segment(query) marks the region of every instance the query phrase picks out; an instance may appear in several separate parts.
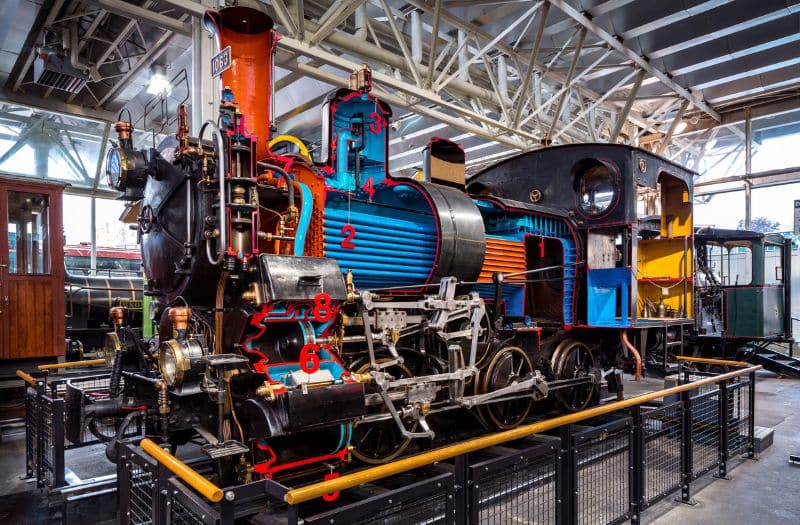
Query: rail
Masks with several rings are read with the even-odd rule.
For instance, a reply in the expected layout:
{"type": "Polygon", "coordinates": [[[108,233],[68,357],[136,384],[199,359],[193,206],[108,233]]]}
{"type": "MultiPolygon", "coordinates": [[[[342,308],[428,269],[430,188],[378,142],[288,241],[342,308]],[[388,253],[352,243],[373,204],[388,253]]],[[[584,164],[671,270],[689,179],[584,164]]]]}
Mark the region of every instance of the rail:
{"type": "Polygon", "coordinates": [[[723,366],[744,367],[748,367],[752,365],[746,362],[740,361],[705,358],[686,356],[678,356],[675,358],[679,361],[701,364],[706,364],[723,366]]]}
{"type": "Polygon", "coordinates": [[[543,421],[488,435],[402,459],[396,461],[332,479],[289,490],[283,498],[290,505],[295,505],[333,493],[449,459],[493,446],[500,445],[535,434],[545,432],[566,425],[577,423],[602,415],[641,405],[650,401],[671,396],[752,373],[763,367],[757,365],[658,391],[596,407],[576,413],[560,416],[543,421]]]}
{"type": "Polygon", "coordinates": [[[104,359],[94,359],[92,360],[88,360],[48,364],[38,365],[37,368],[41,371],[72,368],[78,367],[89,366],[104,365],[108,362],[104,359]]]}
{"type": "Polygon", "coordinates": [[[32,387],[36,388],[38,380],[33,377],[29,374],[23,371],[18,369],[16,372],[16,376],[22,379],[32,387]]]}
{"type": "Polygon", "coordinates": [[[163,449],[150,439],[146,438],[141,441],[139,446],[148,454],[165,467],[210,501],[216,503],[222,500],[223,496],[223,491],[207,479],[193,469],[171,454],[163,449]]]}
{"type": "Polygon", "coordinates": [[[340,478],[295,488],[269,478],[219,488],[222,499],[215,503],[196,487],[197,483],[212,482],[201,475],[214,468],[213,461],[198,457],[186,462],[190,476],[178,475],[144,449],[165,455],[155,444],[136,445],[134,440],[120,443],[118,467],[119,518],[122,525],[185,523],[232,525],[244,516],[254,516],[291,525],[328,525],[332,523],[387,523],[471,525],[518,522],[568,525],[576,523],[619,524],[628,521],[638,524],[644,511],[671,494],[681,503],[692,503],[694,482],[710,472],[723,479],[741,461],[755,458],[760,446],[755,431],[755,386],[757,366],[737,367],[734,371],[718,375],[685,367],[675,378],[679,386],[473,439],[353,473],[335,472],[340,478]]]}

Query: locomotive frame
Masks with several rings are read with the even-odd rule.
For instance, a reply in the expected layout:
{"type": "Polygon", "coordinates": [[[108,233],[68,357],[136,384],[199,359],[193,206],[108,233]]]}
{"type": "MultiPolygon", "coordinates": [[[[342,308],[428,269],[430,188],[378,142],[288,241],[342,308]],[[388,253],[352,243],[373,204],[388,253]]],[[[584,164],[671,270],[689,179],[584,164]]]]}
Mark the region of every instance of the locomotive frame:
{"type": "Polygon", "coordinates": [[[514,428],[531,414],[536,402],[551,397],[561,410],[578,411],[599,401],[601,383],[621,395],[620,367],[630,361],[640,375],[649,332],[662,331],[664,339],[691,321],[692,173],[644,151],[619,145],[563,146],[522,154],[466,180],[464,152],[454,143],[438,138],[427,147],[421,180],[389,175],[387,168],[390,107],[373,96],[368,68],[353,73],[350,88],[333,91],[323,107],[323,159],[315,165],[299,155],[276,155],[269,150],[270,90],[255,92],[249,82],[270,86],[272,52],[277,36],[261,6],[244,2],[206,15],[206,24],[223,48],[230,44],[233,67],[222,74],[223,89],[219,120],[204,122],[198,137],[189,136],[185,110],[181,111],[175,139],[149,151],[133,149],[131,122],[117,122],[118,145],[109,150],[109,182],[125,200],[140,201],[138,222],[148,294],[153,296],[160,337],[142,341],[128,327],[127,311],[116,308],[110,399],[81,400],[67,411],[68,432],[77,432],[93,417],[118,417],[120,438],[133,419],[143,419],[146,433],[172,449],[198,439],[217,466],[215,477],[223,484],[245,482],[256,477],[310,479],[331,475],[352,457],[366,463],[383,463],[402,454],[411,442],[450,431],[433,421],[440,414],[463,408],[488,430],[514,428]]]}

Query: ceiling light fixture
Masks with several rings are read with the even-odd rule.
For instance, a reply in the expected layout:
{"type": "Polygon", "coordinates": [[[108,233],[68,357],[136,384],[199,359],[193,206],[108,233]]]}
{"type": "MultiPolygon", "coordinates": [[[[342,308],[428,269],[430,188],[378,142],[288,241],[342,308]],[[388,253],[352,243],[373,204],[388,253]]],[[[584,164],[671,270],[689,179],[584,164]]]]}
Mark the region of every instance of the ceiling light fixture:
{"type": "Polygon", "coordinates": [[[150,70],[150,77],[149,84],[147,88],[147,94],[156,95],[164,93],[168,94],[171,90],[171,84],[166,75],[166,68],[162,65],[154,64],[150,70]]]}

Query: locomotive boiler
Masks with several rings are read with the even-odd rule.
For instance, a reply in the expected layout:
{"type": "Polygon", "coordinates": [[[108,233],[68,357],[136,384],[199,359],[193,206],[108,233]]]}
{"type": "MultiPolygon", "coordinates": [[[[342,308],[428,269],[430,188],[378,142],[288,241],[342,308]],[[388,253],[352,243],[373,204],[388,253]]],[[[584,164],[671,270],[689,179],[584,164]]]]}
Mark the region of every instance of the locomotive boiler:
{"type": "MultiPolygon", "coordinates": [[[[597,399],[602,378],[613,376],[617,347],[594,349],[572,327],[583,323],[579,281],[587,250],[581,224],[565,209],[543,205],[532,197],[527,203],[495,190],[489,181],[467,194],[464,153],[456,144],[437,138],[426,149],[423,180],[392,176],[387,171],[390,108],[372,94],[369,68],[352,73],[350,88],[333,91],[324,103],[322,156],[316,164],[296,154],[277,155],[269,150],[272,55],[277,36],[260,2],[243,2],[207,14],[204,21],[222,49],[230,46],[232,67],[223,73],[219,118],[202,124],[198,137],[191,136],[183,109],[174,141],[146,151],[132,148],[130,122],[117,122],[118,143],[108,152],[107,170],[110,184],[127,200],[139,201],[138,225],[147,292],[152,297],[159,326],[157,341],[141,341],[126,327],[126,310],[116,308],[110,399],[90,399],[68,394],[68,434],[76,435],[95,417],[117,417],[120,437],[132,419],[143,418],[146,433],[173,448],[193,440],[215,461],[220,483],[243,482],[257,477],[318,476],[336,469],[353,457],[365,463],[383,463],[402,453],[414,439],[428,440],[437,434],[436,415],[456,409],[469,410],[486,428],[512,428],[527,419],[536,401],[552,396],[563,410],[580,410],[597,399]]],[[[592,199],[602,199],[602,190],[593,190],[592,199]]]]}

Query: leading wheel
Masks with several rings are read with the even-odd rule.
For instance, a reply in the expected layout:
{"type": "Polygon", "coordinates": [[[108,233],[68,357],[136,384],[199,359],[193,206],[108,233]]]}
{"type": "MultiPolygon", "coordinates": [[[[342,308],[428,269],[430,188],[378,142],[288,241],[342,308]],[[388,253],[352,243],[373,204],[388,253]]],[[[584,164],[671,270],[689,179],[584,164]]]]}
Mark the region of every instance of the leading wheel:
{"type": "MultiPolygon", "coordinates": [[[[533,369],[531,362],[526,353],[520,348],[513,346],[502,347],[493,357],[486,368],[482,371],[478,387],[478,394],[489,393],[506,387],[530,375],[533,369]]],[[[499,429],[509,429],[518,426],[528,415],[533,405],[532,397],[523,397],[518,399],[487,404],[480,407],[480,413],[485,419],[499,429]]]]}
{"type": "MultiPolygon", "coordinates": [[[[587,345],[579,341],[568,339],[558,345],[552,357],[552,367],[556,380],[563,380],[589,378],[596,374],[597,369],[595,357],[587,345]]],[[[597,391],[597,381],[593,379],[581,385],[555,390],[554,396],[559,405],[566,411],[575,412],[585,409],[592,401],[597,391]]]]}
{"type": "MultiPolygon", "coordinates": [[[[354,423],[351,441],[353,446],[352,455],[361,462],[369,464],[381,464],[392,460],[402,453],[410,444],[411,438],[404,438],[393,418],[372,423],[354,423]]],[[[396,378],[408,378],[413,376],[412,372],[405,365],[395,364],[383,370],[396,378]]],[[[357,369],[356,373],[366,373],[371,365],[367,363],[357,369]]],[[[382,404],[377,408],[379,413],[387,412],[386,407],[382,404]]],[[[413,432],[416,428],[416,423],[409,429],[413,432]]]]}

